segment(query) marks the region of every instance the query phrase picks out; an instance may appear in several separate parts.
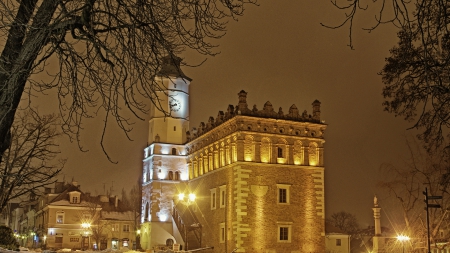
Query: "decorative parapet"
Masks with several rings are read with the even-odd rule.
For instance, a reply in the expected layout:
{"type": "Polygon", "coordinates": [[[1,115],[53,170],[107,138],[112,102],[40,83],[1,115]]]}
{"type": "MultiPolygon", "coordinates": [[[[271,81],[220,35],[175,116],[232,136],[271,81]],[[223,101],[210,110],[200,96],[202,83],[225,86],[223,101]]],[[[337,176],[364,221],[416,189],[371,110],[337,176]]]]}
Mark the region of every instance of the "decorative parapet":
{"type": "Polygon", "coordinates": [[[325,135],[326,125],[322,123],[298,122],[293,123],[292,121],[266,118],[262,119],[256,119],[252,117],[240,115],[236,115],[236,116],[224,122],[220,126],[216,126],[213,131],[204,132],[201,136],[191,140],[187,145],[186,149],[187,155],[191,154],[198,150],[215,143],[215,142],[224,138],[229,137],[239,131],[251,132],[258,133],[263,135],[268,134],[276,134],[277,136],[296,137],[300,137],[320,142],[323,143],[325,135]]]}
{"type": "Polygon", "coordinates": [[[275,112],[272,105],[268,100],[261,111],[257,109],[255,104],[251,110],[248,107],[246,99],[248,94],[243,90],[238,93],[239,98],[239,102],[237,106],[229,105],[226,111],[219,111],[216,117],[209,117],[207,123],[201,122],[198,128],[194,128],[190,131],[187,132],[187,141],[189,142],[201,136],[218,126],[239,115],[262,118],[278,119],[301,122],[306,122],[320,124],[324,124],[324,121],[320,120],[320,103],[317,99],[312,103],[313,109],[312,115],[305,110],[301,114],[295,104],[293,104],[286,115],[280,106],[278,112],[275,112]]]}

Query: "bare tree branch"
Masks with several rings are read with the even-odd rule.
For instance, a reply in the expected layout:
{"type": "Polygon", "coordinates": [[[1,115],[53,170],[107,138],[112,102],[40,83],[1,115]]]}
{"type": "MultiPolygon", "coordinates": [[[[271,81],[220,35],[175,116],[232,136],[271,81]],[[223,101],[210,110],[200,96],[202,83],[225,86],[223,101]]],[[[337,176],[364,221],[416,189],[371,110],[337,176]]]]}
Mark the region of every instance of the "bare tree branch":
{"type": "Polygon", "coordinates": [[[3,210],[8,202],[11,200],[32,192],[36,193],[43,187],[55,182],[57,176],[64,166],[65,160],[55,160],[59,154],[59,147],[56,140],[60,133],[56,130],[59,126],[58,117],[53,114],[41,116],[35,111],[27,110],[17,116],[11,130],[11,145],[3,155],[0,165],[0,210],[3,210]]]}
{"type": "MultiPolygon", "coordinates": [[[[7,38],[6,43],[0,46],[0,141],[0,155],[9,147],[9,130],[12,124],[16,110],[26,86],[30,84],[30,91],[42,92],[51,89],[56,89],[58,93],[59,107],[63,123],[63,132],[72,136],[75,141],[79,142],[83,119],[102,115],[104,119],[104,133],[109,122],[113,119],[126,134],[131,130],[132,121],[124,113],[123,108],[141,120],[147,112],[149,103],[163,111],[157,92],[166,89],[155,82],[163,57],[168,56],[175,60],[175,55],[187,50],[195,51],[200,54],[210,56],[217,54],[215,40],[221,38],[225,33],[228,20],[242,15],[246,4],[254,4],[256,0],[201,0],[197,1],[175,0],[152,1],[132,0],[42,0],[21,1],[5,0],[0,3],[0,34],[7,38]],[[39,79],[35,78],[39,72],[39,79]]],[[[172,111],[165,111],[165,116],[170,117],[172,111]]],[[[106,154],[103,144],[103,136],[100,142],[106,154]]]]}

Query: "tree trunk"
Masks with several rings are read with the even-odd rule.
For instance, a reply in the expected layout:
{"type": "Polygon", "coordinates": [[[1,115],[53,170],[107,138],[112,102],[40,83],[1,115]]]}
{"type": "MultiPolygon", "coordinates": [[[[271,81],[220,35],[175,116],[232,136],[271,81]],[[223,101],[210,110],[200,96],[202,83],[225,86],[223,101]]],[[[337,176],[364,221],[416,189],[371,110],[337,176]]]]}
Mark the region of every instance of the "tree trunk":
{"type": "Polygon", "coordinates": [[[0,158],[0,162],[4,152],[11,146],[11,137],[10,130],[23,92],[28,79],[32,72],[34,63],[39,53],[46,44],[51,33],[49,26],[52,17],[57,7],[57,0],[44,0],[40,6],[36,6],[37,0],[23,0],[20,4],[14,22],[10,29],[7,41],[0,57],[0,158]],[[36,7],[38,9],[33,17],[36,7]],[[34,20],[30,26],[30,20],[34,20]]]}

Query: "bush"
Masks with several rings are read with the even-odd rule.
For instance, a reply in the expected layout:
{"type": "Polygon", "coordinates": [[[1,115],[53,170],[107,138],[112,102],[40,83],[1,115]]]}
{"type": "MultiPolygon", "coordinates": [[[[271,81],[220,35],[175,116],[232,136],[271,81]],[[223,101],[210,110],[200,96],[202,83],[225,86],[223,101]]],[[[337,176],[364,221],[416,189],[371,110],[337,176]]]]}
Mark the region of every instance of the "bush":
{"type": "Polygon", "coordinates": [[[18,247],[19,245],[15,239],[14,235],[11,229],[12,228],[7,227],[2,225],[1,227],[0,225],[0,247],[2,247],[10,249],[17,249],[18,251],[18,247]]]}

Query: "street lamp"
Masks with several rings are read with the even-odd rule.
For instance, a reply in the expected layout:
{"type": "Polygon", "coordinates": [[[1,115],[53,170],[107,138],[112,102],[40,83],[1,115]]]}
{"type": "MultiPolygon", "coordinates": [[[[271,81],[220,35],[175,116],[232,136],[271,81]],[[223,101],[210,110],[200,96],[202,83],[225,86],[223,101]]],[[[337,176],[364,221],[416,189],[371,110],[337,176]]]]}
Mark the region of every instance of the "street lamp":
{"type": "Polygon", "coordinates": [[[83,235],[81,236],[88,237],[88,250],[90,247],[90,235],[89,230],[91,226],[91,224],[89,223],[85,222],[81,224],[81,228],[82,227],[84,231],[83,230],[83,235]]]}
{"type": "Polygon", "coordinates": [[[407,241],[411,240],[410,239],[408,236],[402,235],[398,235],[397,238],[397,240],[401,242],[402,244],[403,251],[402,252],[404,253],[405,251],[404,243],[407,241]]]}
{"type": "MultiPolygon", "coordinates": [[[[187,208],[195,202],[196,196],[194,193],[190,193],[187,198],[184,197],[186,197],[184,193],[180,193],[178,196],[178,201],[185,205],[186,205],[187,208]]],[[[186,223],[184,226],[184,232],[185,248],[186,252],[188,249],[188,242],[187,235],[188,227],[186,223]]]]}

